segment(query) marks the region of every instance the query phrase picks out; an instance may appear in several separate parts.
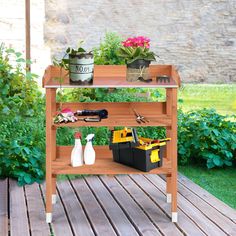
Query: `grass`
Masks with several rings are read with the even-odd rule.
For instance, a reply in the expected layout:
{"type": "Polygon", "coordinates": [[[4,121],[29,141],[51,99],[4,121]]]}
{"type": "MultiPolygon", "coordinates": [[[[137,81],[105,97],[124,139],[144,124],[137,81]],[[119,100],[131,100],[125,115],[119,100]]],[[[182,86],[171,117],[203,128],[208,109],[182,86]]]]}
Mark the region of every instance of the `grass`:
{"type": "Polygon", "coordinates": [[[206,168],[197,166],[179,166],[179,172],[183,174],[187,177],[206,190],[230,206],[236,209],[236,175],[236,171],[235,167],[228,167],[224,169],[215,169],[207,170],[206,168]]]}
{"type": "Polygon", "coordinates": [[[236,85],[234,84],[227,85],[227,84],[216,85],[200,84],[202,85],[192,84],[187,84],[182,87],[179,91],[178,97],[180,102],[179,103],[179,107],[181,107],[184,111],[188,111],[192,109],[207,108],[214,108],[219,113],[223,115],[231,115],[236,113],[236,85]]]}

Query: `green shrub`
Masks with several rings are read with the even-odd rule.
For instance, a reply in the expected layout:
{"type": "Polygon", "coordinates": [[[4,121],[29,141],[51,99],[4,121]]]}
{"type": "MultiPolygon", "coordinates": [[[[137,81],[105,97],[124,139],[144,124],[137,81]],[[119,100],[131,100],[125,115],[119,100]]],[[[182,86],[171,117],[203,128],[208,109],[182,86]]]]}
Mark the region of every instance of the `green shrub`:
{"type": "Polygon", "coordinates": [[[0,127],[0,177],[10,177],[18,179],[18,183],[21,185],[28,183],[39,182],[44,178],[45,143],[44,120],[44,100],[41,93],[38,88],[37,82],[35,81],[36,75],[30,72],[25,69],[26,62],[21,53],[11,48],[6,48],[2,43],[0,46],[0,113],[1,120],[0,127]]]}
{"type": "Polygon", "coordinates": [[[43,101],[42,96],[38,88],[37,82],[34,79],[38,76],[25,70],[25,65],[26,61],[22,57],[22,53],[18,52],[11,48],[5,48],[2,43],[0,46],[0,108],[0,114],[5,115],[3,116],[10,115],[33,116],[39,114],[37,113],[42,112],[42,106],[43,101]]]}
{"type": "Polygon", "coordinates": [[[208,109],[199,110],[191,111],[187,113],[179,112],[178,142],[178,151],[179,163],[183,165],[189,163],[206,164],[208,168],[228,166],[232,166],[234,158],[234,154],[236,147],[236,122],[233,121],[228,117],[217,114],[214,110],[208,109]]]}
{"type": "Polygon", "coordinates": [[[93,49],[94,55],[94,60],[95,64],[100,65],[120,65],[125,64],[124,60],[119,57],[118,58],[117,51],[118,49],[121,45],[122,38],[116,33],[114,32],[107,32],[105,35],[105,40],[100,43],[99,47],[93,49]]]}
{"type": "Polygon", "coordinates": [[[25,119],[17,117],[12,119],[6,120],[2,120],[0,124],[0,176],[5,177],[10,177],[18,179],[18,185],[30,184],[34,182],[41,182],[44,178],[45,173],[44,169],[45,163],[45,135],[44,120],[42,119],[29,118],[25,119]]]}

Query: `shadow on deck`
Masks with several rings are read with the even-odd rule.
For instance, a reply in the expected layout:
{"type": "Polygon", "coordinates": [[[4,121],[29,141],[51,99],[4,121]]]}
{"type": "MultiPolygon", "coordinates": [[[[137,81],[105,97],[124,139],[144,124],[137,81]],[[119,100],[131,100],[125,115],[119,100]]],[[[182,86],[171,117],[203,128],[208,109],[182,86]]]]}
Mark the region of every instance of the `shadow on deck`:
{"type": "Polygon", "coordinates": [[[0,181],[0,235],[24,236],[49,235],[63,236],[78,235],[84,236],[89,235],[109,236],[116,235],[126,236],[139,235],[188,235],[192,236],[209,235],[211,236],[236,235],[236,211],[217,199],[206,191],[183,176],[179,174],[178,185],[178,223],[172,223],[170,216],[170,204],[166,203],[165,190],[165,180],[156,175],[125,175],[116,177],[102,176],[92,176],[74,180],[58,181],[57,186],[58,201],[53,208],[53,220],[52,224],[46,224],[45,219],[45,205],[44,201],[45,185],[34,184],[23,187],[18,187],[15,181],[6,179],[0,181]]]}

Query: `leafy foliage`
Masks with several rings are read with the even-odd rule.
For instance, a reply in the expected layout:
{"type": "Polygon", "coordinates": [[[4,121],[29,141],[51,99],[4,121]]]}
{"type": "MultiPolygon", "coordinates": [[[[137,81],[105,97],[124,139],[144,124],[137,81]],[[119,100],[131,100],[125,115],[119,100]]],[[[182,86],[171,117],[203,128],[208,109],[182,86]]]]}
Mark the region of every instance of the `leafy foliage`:
{"type": "Polygon", "coordinates": [[[207,167],[209,168],[227,166],[232,166],[234,158],[236,147],[236,122],[229,120],[231,118],[217,114],[214,110],[208,109],[199,110],[191,111],[187,113],[179,112],[179,123],[178,142],[179,162],[180,164],[195,163],[206,163],[207,167]]]}
{"type": "Polygon", "coordinates": [[[105,40],[100,43],[99,47],[97,47],[93,49],[94,55],[94,60],[95,64],[100,65],[120,65],[125,64],[123,59],[118,56],[117,51],[118,49],[121,45],[122,38],[116,33],[114,32],[107,32],[105,35],[105,40]]]}
{"type": "Polygon", "coordinates": [[[67,70],[69,70],[69,65],[70,59],[67,57],[71,55],[73,56],[77,55],[78,56],[81,58],[85,57],[86,58],[92,58],[93,56],[93,55],[92,51],[87,52],[83,47],[82,49],[82,45],[84,41],[80,41],[78,44],[78,47],[76,49],[69,47],[67,48],[65,53],[62,59],[58,59],[54,58],[53,60],[53,64],[56,66],[58,66],[67,70]]]}
{"type": "MultiPolygon", "coordinates": [[[[44,177],[43,162],[44,164],[44,136],[44,119],[42,118],[44,113],[44,100],[35,80],[37,76],[26,70],[25,65],[26,62],[21,53],[11,48],[5,48],[3,44],[0,47],[0,115],[1,119],[0,128],[0,176],[6,177],[7,176],[18,179],[18,183],[22,185],[27,183],[40,182],[44,177]]],[[[31,63],[29,60],[27,63],[31,63]]]]}
{"type": "Polygon", "coordinates": [[[122,47],[124,46],[120,47],[117,53],[119,57],[125,59],[126,63],[129,64],[130,64],[135,61],[139,59],[141,59],[149,61],[154,61],[155,59],[155,54],[148,49],[150,48],[135,47],[137,48],[127,47],[122,47]]]}
{"type": "Polygon", "coordinates": [[[43,110],[41,110],[43,102],[42,96],[38,88],[36,80],[35,82],[36,75],[30,72],[25,69],[25,60],[20,52],[16,52],[13,48],[6,48],[2,43],[0,46],[0,110],[0,114],[5,115],[3,116],[11,115],[32,116],[36,115],[43,110]]]}
{"type": "Polygon", "coordinates": [[[1,121],[0,126],[0,176],[5,177],[10,177],[18,179],[18,185],[30,184],[34,182],[40,182],[44,179],[45,145],[45,135],[44,120],[40,119],[28,118],[28,120],[21,118],[17,117],[12,119],[1,121]]]}

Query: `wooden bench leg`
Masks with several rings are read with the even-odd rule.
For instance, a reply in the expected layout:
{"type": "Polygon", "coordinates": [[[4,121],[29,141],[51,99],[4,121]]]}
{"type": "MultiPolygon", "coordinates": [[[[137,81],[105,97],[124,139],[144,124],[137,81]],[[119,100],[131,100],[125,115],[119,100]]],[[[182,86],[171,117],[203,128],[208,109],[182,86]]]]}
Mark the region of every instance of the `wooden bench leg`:
{"type": "Polygon", "coordinates": [[[56,175],[53,175],[52,178],[52,204],[55,204],[57,202],[56,187],[56,175]]]}
{"type": "Polygon", "coordinates": [[[172,175],[168,174],[166,176],[166,199],[167,203],[171,203],[172,199],[172,196],[171,191],[172,193],[171,188],[171,176],[172,175]]]}
{"type": "Polygon", "coordinates": [[[51,223],[52,221],[52,178],[51,174],[48,174],[47,172],[46,179],[46,221],[47,223],[51,223]]]}
{"type": "Polygon", "coordinates": [[[177,172],[173,172],[175,173],[172,173],[171,178],[171,196],[172,200],[171,205],[172,218],[172,222],[177,222],[178,215],[177,212],[177,172]]]}

